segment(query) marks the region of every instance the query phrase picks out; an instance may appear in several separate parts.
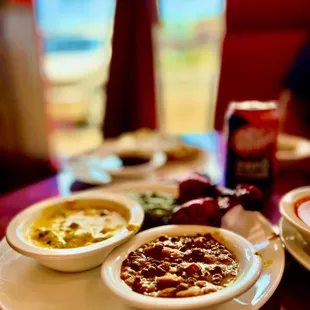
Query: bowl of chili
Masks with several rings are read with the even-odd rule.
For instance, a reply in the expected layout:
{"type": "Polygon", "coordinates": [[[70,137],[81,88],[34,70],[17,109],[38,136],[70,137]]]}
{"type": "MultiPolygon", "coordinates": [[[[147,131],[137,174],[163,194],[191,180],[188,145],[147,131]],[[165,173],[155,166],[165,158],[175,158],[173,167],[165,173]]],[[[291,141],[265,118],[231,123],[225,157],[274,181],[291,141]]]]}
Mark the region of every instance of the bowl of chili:
{"type": "Polygon", "coordinates": [[[249,289],[256,281],[260,275],[262,264],[260,257],[251,243],[242,237],[230,231],[214,227],[194,225],[168,225],[144,231],[110,253],[102,266],[101,275],[106,287],[122,301],[134,307],[145,309],[190,309],[211,306],[225,302],[239,296],[249,289]]]}

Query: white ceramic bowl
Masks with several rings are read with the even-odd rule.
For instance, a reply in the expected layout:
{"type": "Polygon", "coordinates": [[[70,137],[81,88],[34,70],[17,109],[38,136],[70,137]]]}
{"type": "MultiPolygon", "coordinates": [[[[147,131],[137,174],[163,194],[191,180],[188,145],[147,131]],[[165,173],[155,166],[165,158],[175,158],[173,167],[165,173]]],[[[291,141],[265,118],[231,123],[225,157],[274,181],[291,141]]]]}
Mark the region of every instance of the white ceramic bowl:
{"type": "Polygon", "coordinates": [[[106,286],[120,299],[125,303],[137,308],[148,309],[174,309],[190,309],[210,306],[228,301],[242,294],[254,285],[260,274],[262,265],[261,259],[252,244],[242,237],[232,232],[222,229],[207,226],[189,225],[167,225],[147,230],[138,234],[127,243],[114,250],[106,259],[102,267],[101,274],[103,280],[106,286]],[[194,235],[198,233],[203,234],[210,233],[219,241],[229,248],[235,255],[240,264],[239,274],[235,282],[221,291],[206,295],[184,298],[163,298],[146,296],[135,292],[120,279],[120,271],[122,263],[126,258],[128,254],[147,242],[151,241],[164,234],[172,236],[185,235],[194,235]]]}
{"type": "Polygon", "coordinates": [[[310,186],[306,186],[308,187],[301,187],[291,191],[284,195],[280,201],[279,206],[280,204],[280,211],[281,213],[285,218],[287,220],[300,232],[307,242],[310,242],[310,227],[305,223],[296,215],[295,208],[295,204],[300,200],[307,197],[310,197],[310,186]]]}
{"type": "Polygon", "coordinates": [[[148,152],[144,152],[140,153],[135,151],[123,151],[115,153],[119,156],[126,155],[141,155],[147,159],[149,159],[149,161],[145,163],[137,165],[122,167],[118,169],[108,170],[106,171],[114,178],[143,178],[147,175],[151,173],[161,167],[166,163],[167,159],[167,155],[163,152],[154,152],[152,153],[148,152]]]}
{"type": "Polygon", "coordinates": [[[9,223],[6,234],[7,241],[12,248],[21,254],[35,259],[43,265],[56,270],[66,272],[75,272],[84,271],[95,267],[101,264],[109,253],[113,249],[127,240],[137,232],[143,222],[144,212],[141,206],[133,201],[120,195],[103,193],[82,193],[64,197],[60,197],[46,200],[35,204],[29,207],[20,213],[9,223]],[[42,248],[35,245],[25,238],[25,233],[32,224],[35,219],[39,217],[43,209],[66,201],[89,200],[102,200],[103,205],[108,205],[116,209],[122,209],[127,215],[128,224],[137,229],[127,229],[128,225],[114,236],[104,241],[87,246],[67,249],[56,249],[42,248]]]}

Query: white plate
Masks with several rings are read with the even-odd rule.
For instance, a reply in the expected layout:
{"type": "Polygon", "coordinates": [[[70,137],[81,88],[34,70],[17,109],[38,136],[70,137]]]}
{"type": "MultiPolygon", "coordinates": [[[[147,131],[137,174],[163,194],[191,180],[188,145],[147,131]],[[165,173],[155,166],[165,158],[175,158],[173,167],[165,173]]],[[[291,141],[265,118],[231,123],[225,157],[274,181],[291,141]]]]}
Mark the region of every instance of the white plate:
{"type": "Polygon", "coordinates": [[[283,218],[281,218],[279,225],[280,232],[281,238],[288,252],[303,266],[310,271],[310,246],[296,229],[296,228],[283,218]]]}
{"type": "Polygon", "coordinates": [[[85,157],[70,159],[65,165],[64,169],[70,173],[76,180],[89,184],[98,185],[106,184],[111,182],[111,177],[101,165],[100,159],[90,159],[85,156],[85,157]]]}
{"type": "Polygon", "coordinates": [[[112,158],[108,161],[102,159],[108,154],[112,154],[118,152],[115,149],[115,143],[108,141],[102,147],[79,156],[69,159],[65,166],[65,170],[69,172],[77,180],[88,184],[101,185],[116,181],[123,179],[142,179],[155,178],[153,177],[179,179],[191,171],[196,170],[205,170],[209,159],[209,153],[205,150],[195,146],[190,146],[196,150],[195,155],[177,160],[167,160],[167,157],[161,152],[155,152],[152,165],[143,165],[132,167],[127,167],[124,169],[120,169],[117,161],[112,158]]]}
{"type": "MultiPolygon", "coordinates": [[[[112,296],[101,281],[100,274],[100,267],[86,272],[72,274],[65,274],[53,271],[37,264],[34,260],[20,255],[12,250],[4,239],[0,244],[0,306],[5,310],[66,310],[70,309],[79,310],[103,310],[134,310],[112,296]]],[[[260,213],[243,211],[243,208],[235,208],[226,215],[223,221],[223,227],[230,229],[240,234],[253,243],[261,254],[264,265],[261,276],[253,287],[243,295],[227,303],[207,309],[218,310],[231,310],[258,309],[263,306],[275,291],[282,277],[284,269],[284,252],[281,241],[273,233],[272,226],[260,213]]],[[[128,185],[110,187],[112,192],[126,192],[135,188],[140,191],[154,191],[176,193],[176,188],[172,186],[154,185],[140,183],[128,185]]]]}
{"type": "Polygon", "coordinates": [[[144,164],[128,167],[123,167],[120,159],[115,154],[107,154],[103,156],[93,155],[83,155],[69,159],[64,167],[68,171],[79,181],[90,184],[99,185],[106,184],[112,181],[112,178],[123,179],[139,179],[144,178],[150,175],[165,164],[167,160],[166,154],[162,152],[154,152],[150,157],[150,161],[144,164]]]}

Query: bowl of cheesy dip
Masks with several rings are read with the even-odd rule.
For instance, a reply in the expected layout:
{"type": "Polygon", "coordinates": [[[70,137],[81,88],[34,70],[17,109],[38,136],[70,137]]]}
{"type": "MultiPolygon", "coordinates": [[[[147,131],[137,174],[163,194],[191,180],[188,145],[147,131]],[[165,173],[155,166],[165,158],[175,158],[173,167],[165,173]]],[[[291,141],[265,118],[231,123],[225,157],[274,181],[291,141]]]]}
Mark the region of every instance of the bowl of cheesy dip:
{"type": "Polygon", "coordinates": [[[9,244],[12,248],[21,254],[36,259],[39,263],[56,270],[68,272],[84,271],[95,267],[101,264],[110,251],[133,236],[140,229],[144,216],[144,211],[139,204],[120,195],[94,192],[76,194],[66,197],[61,197],[45,200],[29,207],[17,215],[10,223],[7,229],[6,237],[9,244]]]}

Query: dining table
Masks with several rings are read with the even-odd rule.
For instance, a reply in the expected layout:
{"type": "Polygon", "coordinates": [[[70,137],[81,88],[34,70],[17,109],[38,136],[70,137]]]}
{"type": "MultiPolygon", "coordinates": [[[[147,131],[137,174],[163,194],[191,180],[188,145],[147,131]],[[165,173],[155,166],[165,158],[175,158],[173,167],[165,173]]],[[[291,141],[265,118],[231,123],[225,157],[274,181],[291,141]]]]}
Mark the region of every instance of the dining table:
{"type": "MultiPolygon", "coordinates": [[[[10,220],[19,212],[31,205],[44,199],[60,195],[68,195],[73,192],[89,189],[95,187],[93,186],[84,184],[77,181],[70,172],[65,169],[54,176],[10,193],[0,196],[0,239],[4,237],[6,228],[10,220]]],[[[278,288],[272,296],[262,308],[263,309],[278,310],[296,310],[309,309],[310,273],[296,262],[290,254],[286,251],[286,262],[284,274],[278,288]]],[[[182,135],[182,139],[185,143],[196,146],[206,151],[208,155],[208,159],[203,168],[203,172],[208,174],[213,182],[222,184],[225,165],[225,140],[221,132],[212,131],[212,132],[201,134],[188,134],[182,135]]],[[[278,223],[281,217],[279,210],[279,201],[285,193],[295,188],[302,186],[309,185],[310,181],[310,173],[305,169],[288,169],[277,171],[274,181],[271,194],[267,197],[262,213],[273,225],[276,233],[278,223]]],[[[162,178],[157,181],[162,182],[162,178]]]]}

